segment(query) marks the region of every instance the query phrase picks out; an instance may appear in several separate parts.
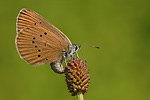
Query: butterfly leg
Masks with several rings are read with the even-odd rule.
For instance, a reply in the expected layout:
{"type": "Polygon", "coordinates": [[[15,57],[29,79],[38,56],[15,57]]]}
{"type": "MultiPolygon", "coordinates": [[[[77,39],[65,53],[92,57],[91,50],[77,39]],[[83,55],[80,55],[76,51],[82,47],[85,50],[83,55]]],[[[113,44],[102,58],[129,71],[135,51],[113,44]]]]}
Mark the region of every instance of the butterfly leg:
{"type": "Polygon", "coordinates": [[[79,58],[77,51],[76,53],[76,57],[79,58]]]}
{"type": "Polygon", "coordinates": [[[67,65],[66,58],[67,57],[63,56],[65,63],[66,67],[67,65]]]}

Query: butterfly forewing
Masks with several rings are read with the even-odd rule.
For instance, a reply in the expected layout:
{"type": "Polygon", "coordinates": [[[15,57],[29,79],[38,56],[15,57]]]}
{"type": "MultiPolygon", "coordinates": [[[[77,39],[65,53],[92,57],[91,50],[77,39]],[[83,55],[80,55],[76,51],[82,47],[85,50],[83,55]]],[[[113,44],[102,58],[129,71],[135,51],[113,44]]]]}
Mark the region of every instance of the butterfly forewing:
{"type": "Polygon", "coordinates": [[[20,12],[20,14],[18,16],[18,21],[17,22],[18,24],[21,23],[21,25],[17,25],[21,27],[17,27],[17,29],[19,32],[22,28],[22,23],[26,25],[24,26],[34,25],[41,26],[39,27],[44,27],[44,28],[49,30],[55,34],[59,37],[60,37],[65,41],[67,45],[70,45],[71,43],[67,36],[64,34],[58,29],[50,23],[44,18],[38,14],[30,10],[26,9],[22,9],[20,12]]]}
{"type": "Polygon", "coordinates": [[[45,64],[43,63],[50,62],[54,62],[58,60],[62,59],[63,51],[67,51],[69,47],[71,44],[70,40],[68,39],[66,35],[65,35],[59,30],[51,24],[45,19],[36,13],[30,10],[26,9],[22,9],[19,14],[17,18],[17,31],[16,42],[16,46],[21,58],[28,62],[29,64],[38,65],[45,64]]]}

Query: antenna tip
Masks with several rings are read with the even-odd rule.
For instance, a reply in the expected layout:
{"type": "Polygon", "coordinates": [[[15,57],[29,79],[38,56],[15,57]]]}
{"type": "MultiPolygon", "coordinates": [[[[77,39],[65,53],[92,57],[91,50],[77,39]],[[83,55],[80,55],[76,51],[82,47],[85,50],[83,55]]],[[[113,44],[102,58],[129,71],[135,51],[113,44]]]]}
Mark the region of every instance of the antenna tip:
{"type": "Polygon", "coordinates": [[[101,47],[94,47],[99,49],[101,47]]]}

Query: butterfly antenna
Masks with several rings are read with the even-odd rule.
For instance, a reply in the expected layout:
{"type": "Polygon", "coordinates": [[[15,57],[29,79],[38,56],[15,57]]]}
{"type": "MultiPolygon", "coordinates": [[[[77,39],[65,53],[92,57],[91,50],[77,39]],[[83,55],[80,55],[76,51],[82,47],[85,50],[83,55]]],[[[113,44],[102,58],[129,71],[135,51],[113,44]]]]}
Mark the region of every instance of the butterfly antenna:
{"type": "MultiPolygon", "coordinates": [[[[83,53],[80,47],[80,51],[81,51],[81,53],[85,61],[85,63],[87,63],[87,61],[84,55],[83,55],[83,53]]],[[[81,47],[81,46],[80,46],[81,47]]]]}
{"type": "Polygon", "coordinates": [[[100,47],[87,44],[81,43],[77,45],[85,45],[95,48],[99,49],[100,47]]]}

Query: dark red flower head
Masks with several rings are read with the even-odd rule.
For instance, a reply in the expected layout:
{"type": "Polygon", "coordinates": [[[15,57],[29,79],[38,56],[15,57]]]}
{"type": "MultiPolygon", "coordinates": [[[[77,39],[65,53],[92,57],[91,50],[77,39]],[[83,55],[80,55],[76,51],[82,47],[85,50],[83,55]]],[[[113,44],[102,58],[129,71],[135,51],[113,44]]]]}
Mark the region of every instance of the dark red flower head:
{"type": "Polygon", "coordinates": [[[65,69],[65,73],[66,81],[68,88],[69,92],[72,93],[72,96],[78,95],[77,94],[80,90],[83,94],[87,93],[88,89],[88,88],[90,81],[89,73],[87,68],[86,63],[85,63],[81,60],[79,58],[77,59],[74,58],[68,62],[68,64],[65,69]]]}

